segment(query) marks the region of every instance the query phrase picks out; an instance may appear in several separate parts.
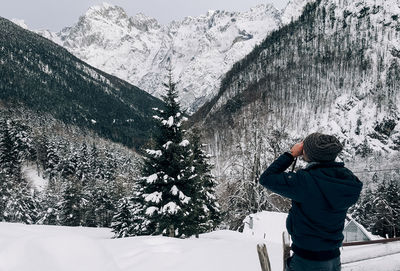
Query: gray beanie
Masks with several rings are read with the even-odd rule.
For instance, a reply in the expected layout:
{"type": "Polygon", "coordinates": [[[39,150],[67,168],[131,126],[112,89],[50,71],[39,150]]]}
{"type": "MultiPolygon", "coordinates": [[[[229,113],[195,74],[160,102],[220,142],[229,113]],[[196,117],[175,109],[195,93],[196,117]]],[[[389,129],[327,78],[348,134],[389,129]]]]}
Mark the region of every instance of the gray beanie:
{"type": "Polygon", "coordinates": [[[335,136],[318,133],[314,133],[307,136],[304,140],[304,151],[307,157],[310,161],[319,162],[325,162],[334,161],[339,153],[343,150],[343,146],[340,142],[335,136]]]}

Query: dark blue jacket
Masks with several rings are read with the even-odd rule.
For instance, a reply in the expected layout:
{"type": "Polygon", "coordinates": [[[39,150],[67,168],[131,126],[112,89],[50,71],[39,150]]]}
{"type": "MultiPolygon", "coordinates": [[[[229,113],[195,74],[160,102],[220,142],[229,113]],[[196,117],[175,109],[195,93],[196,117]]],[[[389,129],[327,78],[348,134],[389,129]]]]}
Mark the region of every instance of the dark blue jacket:
{"type": "Polygon", "coordinates": [[[285,170],[290,166],[294,159],[290,153],[284,153],[266,169],[260,178],[260,184],[272,191],[285,197],[292,199],[292,207],[289,212],[286,223],[287,230],[291,234],[294,247],[310,251],[327,251],[334,250],[340,247],[344,238],[342,233],[345,219],[348,208],[358,200],[362,185],[358,178],[348,169],[344,167],[344,163],[333,162],[323,163],[311,163],[307,168],[293,172],[286,173],[285,170]]]}

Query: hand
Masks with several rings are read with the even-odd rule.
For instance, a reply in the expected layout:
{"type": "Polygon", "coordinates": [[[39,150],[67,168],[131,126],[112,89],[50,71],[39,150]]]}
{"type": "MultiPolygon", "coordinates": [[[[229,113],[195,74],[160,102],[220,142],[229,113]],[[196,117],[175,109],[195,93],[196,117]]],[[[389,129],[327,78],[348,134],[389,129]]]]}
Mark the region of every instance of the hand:
{"type": "Polygon", "coordinates": [[[291,149],[291,153],[293,157],[297,157],[302,155],[303,153],[303,147],[304,143],[302,142],[295,144],[291,149]]]}

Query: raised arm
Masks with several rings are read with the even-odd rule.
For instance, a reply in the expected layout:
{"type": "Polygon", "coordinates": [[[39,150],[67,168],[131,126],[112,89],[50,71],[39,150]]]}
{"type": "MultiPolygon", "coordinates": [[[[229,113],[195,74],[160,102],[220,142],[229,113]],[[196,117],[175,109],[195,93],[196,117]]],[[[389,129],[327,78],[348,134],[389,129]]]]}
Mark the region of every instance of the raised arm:
{"type": "Polygon", "coordinates": [[[301,173],[297,173],[291,172],[288,173],[284,171],[293,163],[295,157],[302,155],[303,149],[303,142],[297,144],[292,148],[290,153],[288,152],[284,153],[269,166],[264,172],[261,176],[259,181],[261,185],[276,193],[294,200],[300,202],[304,199],[304,192],[301,191],[304,189],[304,180],[301,173]]]}

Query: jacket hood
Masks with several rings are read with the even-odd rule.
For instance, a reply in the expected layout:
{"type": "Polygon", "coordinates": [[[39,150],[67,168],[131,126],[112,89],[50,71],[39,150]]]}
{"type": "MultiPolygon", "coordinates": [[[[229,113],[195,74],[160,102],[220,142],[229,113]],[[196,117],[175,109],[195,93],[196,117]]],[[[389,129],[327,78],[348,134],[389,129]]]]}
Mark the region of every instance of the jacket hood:
{"type": "Polygon", "coordinates": [[[317,186],[326,200],[334,209],[338,209],[340,210],[349,208],[352,205],[357,202],[363,184],[350,170],[344,167],[344,163],[329,162],[327,163],[312,163],[304,170],[308,171],[311,176],[315,177],[316,183],[317,186]]]}

